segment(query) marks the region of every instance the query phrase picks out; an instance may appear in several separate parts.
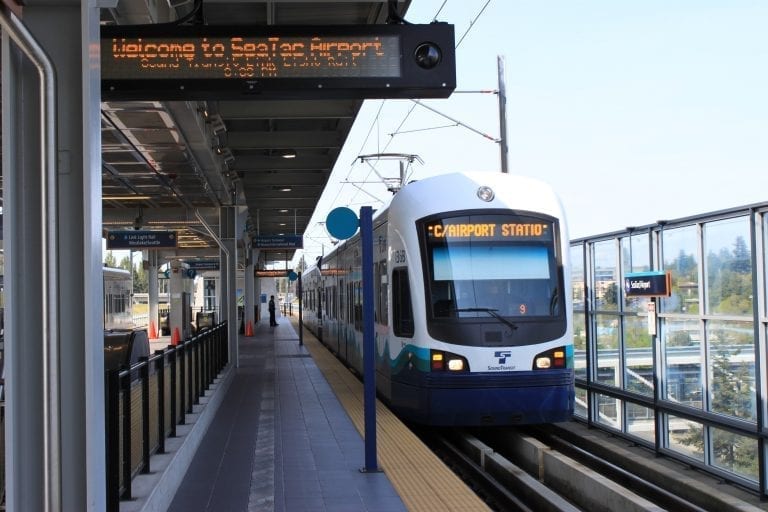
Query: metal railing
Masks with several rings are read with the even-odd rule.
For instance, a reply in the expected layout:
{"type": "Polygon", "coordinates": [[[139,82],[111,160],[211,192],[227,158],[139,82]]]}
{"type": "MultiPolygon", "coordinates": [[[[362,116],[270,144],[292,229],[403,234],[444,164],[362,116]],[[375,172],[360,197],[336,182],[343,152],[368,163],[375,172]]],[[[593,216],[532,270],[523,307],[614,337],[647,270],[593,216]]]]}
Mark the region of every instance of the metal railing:
{"type": "Polygon", "coordinates": [[[573,267],[572,294],[574,304],[576,387],[576,417],[594,426],[626,437],[657,452],[759,492],[762,498],[768,497],[768,411],[764,399],[768,394],[768,343],[768,202],[638,227],[571,241],[571,258],[573,267]],[[668,296],[648,298],[627,297],[625,275],[646,271],[669,272],[672,287],[668,296]]]}
{"type": "Polygon", "coordinates": [[[165,440],[176,436],[176,427],[185,423],[187,414],[193,412],[193,407],[228,362],[227,343],[227,324],[224,322],[202,332],[178,345],[161,350],[128,369],[107,371],[105,382],[106,389],[107,491],[107,508],[110,512],[119,510],[119,501],[132,499],[132,479],[137,473],[150,473],[150,456],[155,453],[165,453],[165,440]]]}
{"type": "MultiPolygon", "coordinates": [[[[292,302],[283,302],[281,306],[283,316],[293,316],[294,307],[294,303],[292,302]]],[[[298,304],[296,304],[294,309],[298,310],[298,304]]]]}

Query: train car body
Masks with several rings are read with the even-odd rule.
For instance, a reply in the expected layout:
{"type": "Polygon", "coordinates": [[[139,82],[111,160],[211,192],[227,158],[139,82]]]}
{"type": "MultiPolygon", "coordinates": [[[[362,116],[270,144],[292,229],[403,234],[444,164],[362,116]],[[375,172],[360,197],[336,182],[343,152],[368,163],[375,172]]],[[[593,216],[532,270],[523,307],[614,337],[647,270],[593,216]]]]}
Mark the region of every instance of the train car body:
{"type": "MultiPolygon", "coordinates": [[[[373,224],[376,372],[377,393],[404,419],[429,425],[502,425],[559,422],[571,418],[574,404],[574,384],[569,253],[566,223],[559,200],[547,185],[527,178],[495,173],[456,173],[429,178],[406,185],[393,198],[389,206],[375,214],[373,224]]],[[[302,276],[304,323],[339,357],[362,375],[363,322],[360,237],[359,233],[324,256],[302,276]]]]}
{"type": "Polygon", "coordinates": [[[104,326],[105,330],[112,329],[125,329],[134,327],[132,311],[132,276],[130,271],[118,268],[104,267],[103,272],[104,302],[104,326]]]}

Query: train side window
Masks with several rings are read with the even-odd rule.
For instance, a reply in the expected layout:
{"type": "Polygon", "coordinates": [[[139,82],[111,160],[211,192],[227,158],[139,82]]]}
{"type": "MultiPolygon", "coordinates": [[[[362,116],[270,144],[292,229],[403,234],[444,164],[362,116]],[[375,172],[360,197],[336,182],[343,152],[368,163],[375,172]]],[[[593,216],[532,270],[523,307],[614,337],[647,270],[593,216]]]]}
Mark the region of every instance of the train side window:
{"type": "Polygon", "coordinates": [[[377,278],[379,274],[379,263],[375,261],[373,265],[374,287],[374,322],[379,323],[380,314],[379,310],[380,284],[377,278]]]}
{"type": "Polygon", "coordinates": [[[361,281],[356,281],[354,284],[354,327],[356,331],[362,332],[362,285],[361,281]]]}
{"type": "Polygon", "coordinates": [[[411,300],[410,288],[408,275],[406,267],[393,269],[392,275],[393,317],[392,321],[394,335],[401,337],[413,337],[414,333],[414,321],[411,300]]]}
{"type": "Polygon", "coordinates": [[[387,265],[386,261],[382,261],[380,265],[380,273],[377,279],[380,284],[379,293],[379,312],[380,310],[379,319],[381,325],[388,325],[388,320],[387,316],[388,312],[388,303],[387,290],[388,286],[387,281],[387,265]]]}

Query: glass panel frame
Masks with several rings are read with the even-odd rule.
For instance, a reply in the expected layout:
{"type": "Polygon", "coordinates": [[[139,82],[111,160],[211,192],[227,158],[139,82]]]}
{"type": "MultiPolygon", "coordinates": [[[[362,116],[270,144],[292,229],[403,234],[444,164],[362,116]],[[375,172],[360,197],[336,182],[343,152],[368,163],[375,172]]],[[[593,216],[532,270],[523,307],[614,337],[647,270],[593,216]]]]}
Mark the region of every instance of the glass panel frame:
{"type": "Polygon", "coordinates": [[[593,244],[593,260],[592,287],[594,295],[595,309],[599,311],[618,311],[619,292],[618,277],[619,273],[617,251],[616,249],[617,245],[615,239],[600,241],[593,244]]]}
{"type": "MultiPolygon", "coordinates": [[[[623,276],[631,272],[644,272],[652,270],[650,262],[650,240],[648,232],[630,236],[621,239],[622,269],[623,276]]],[[[645,311],[646,301],[643,297],[626,297],[624,292],[623,287],[619,287],[624,298],[624,305],[623,310],[629,312],[638,312],[645,311]]],[[[623,282],[622,278],[619,282],[623,282]]]]}
{"type": "Polygon", "coordinates": [[[704,370],[705,366],[701,338],[701,321],[694,319],[667,319],[662,328],[662,344],[664,355],[664,367],[662,373],[664,382],[663,389],[664,399],[698,409],[704,409],[703,397],[705,381],[704,370]]]}
{"type": "Polygon", "coordinates": [[[600,384],[617,387],[620,383],[620,376],[622,372],[622,367],[619,348],[620,334],[620,316],[612,314],[599,314],[595,316],[595,327],[596,331],[594,337],[596,341],[596,355],[594,380],[600,384]]]}
{"type": "Polygon", "coordinates": [[[630,402],[626,402],[625,405],[626,410],[625,414],[626,420],[626,432],[631,435],[651,444],[655,444],[655,422],[653,409],[637,404],[630,402]]]}
{"type": "Polygon", "coordinates": [[[627,315],[623,317],[624,369],[625,374],[624,385],[625,390],[652,397],[654,393],[653,368],[654,364],[652,338],[648,332],[647,319],[643,317],[627,315]]]}
{"type": "Polygon", "coordinates": [[[700,308],[699,263],[700,265],[698,225],[692,225],[678,228],[664,230],[662,237],[663,252],[664,256],[663,271],[670,271],[672,275],[672,296],[668,298],[662,298],[660,312],[668,313],[699,314],[700,308]]]}
{"type": "Polygon", "coordinates": [[[759,478],[759,472],[758,443],[757,439],[752,438],[714,427],[709,427],[709,436],[711,440],[711,455],[712,465],[715,467],[751,481],[757,483],[759,478]]]}
{"type": "Polygon", "coordinates": [[[701,462],[705,462],[705,448],[706,444],[705,428],[703,424],[680,417],[672,415],[665,415],[665,439],[667,447],[671,450],[680,454],[685,457],[701,462]]]}
{"type": "Polygon", "coordinates": [[[709,411],[753,422],[757,420],[757,409],[755,381],[755,358],[752,322],[720,321],[711,320],[706,322],[708,369],[709,411]]]}
{"type": "Polygon", "coordinates": [[[749,217],[737,217],[729,219],[706,223],[703,227],[703,234],[705,261],[705,297],[707,298],[706,313],[712,315],[752,315],[753,310],[752,299],[752,258],[749,243],[750,238],[749,217]]]}

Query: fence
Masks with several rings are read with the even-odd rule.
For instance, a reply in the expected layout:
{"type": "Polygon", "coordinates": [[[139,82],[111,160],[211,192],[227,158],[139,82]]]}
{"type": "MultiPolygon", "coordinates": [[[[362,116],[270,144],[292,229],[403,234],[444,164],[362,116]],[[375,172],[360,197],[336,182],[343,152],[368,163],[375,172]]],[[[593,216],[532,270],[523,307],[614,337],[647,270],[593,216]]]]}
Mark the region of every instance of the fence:
{"type": "Polygon", "coordinates": [[[766,394],[768,307],[766,295],[768,240],[768,203],[643,226],[571,242],[576,382],[576,415],[590,424],[629,438],[658,452],[755,490],[766,496],[766,447],[768,416],[763,398],[766,394]],[[652,298],[627,297],[627,273],[662,271],[671,273],[672,288],[670,297],[652,298]]]}
{"type": "Polygon", "coordinates": [[[226,321],[202,332],[179,345],[158,351],[131,368],[106,372],[107,458],[107,495],[108,511],[119,511],[119,501],[131,499],[131,480],[138,473],[150,473],[150,458],[153,453],[165,453],[165,439],[176,436],[176,426],[185,423],[185,414],[193,412],[193,405],[199,403],[199,398],[228,362],[227,343],[227,326],[226,321]]]}

